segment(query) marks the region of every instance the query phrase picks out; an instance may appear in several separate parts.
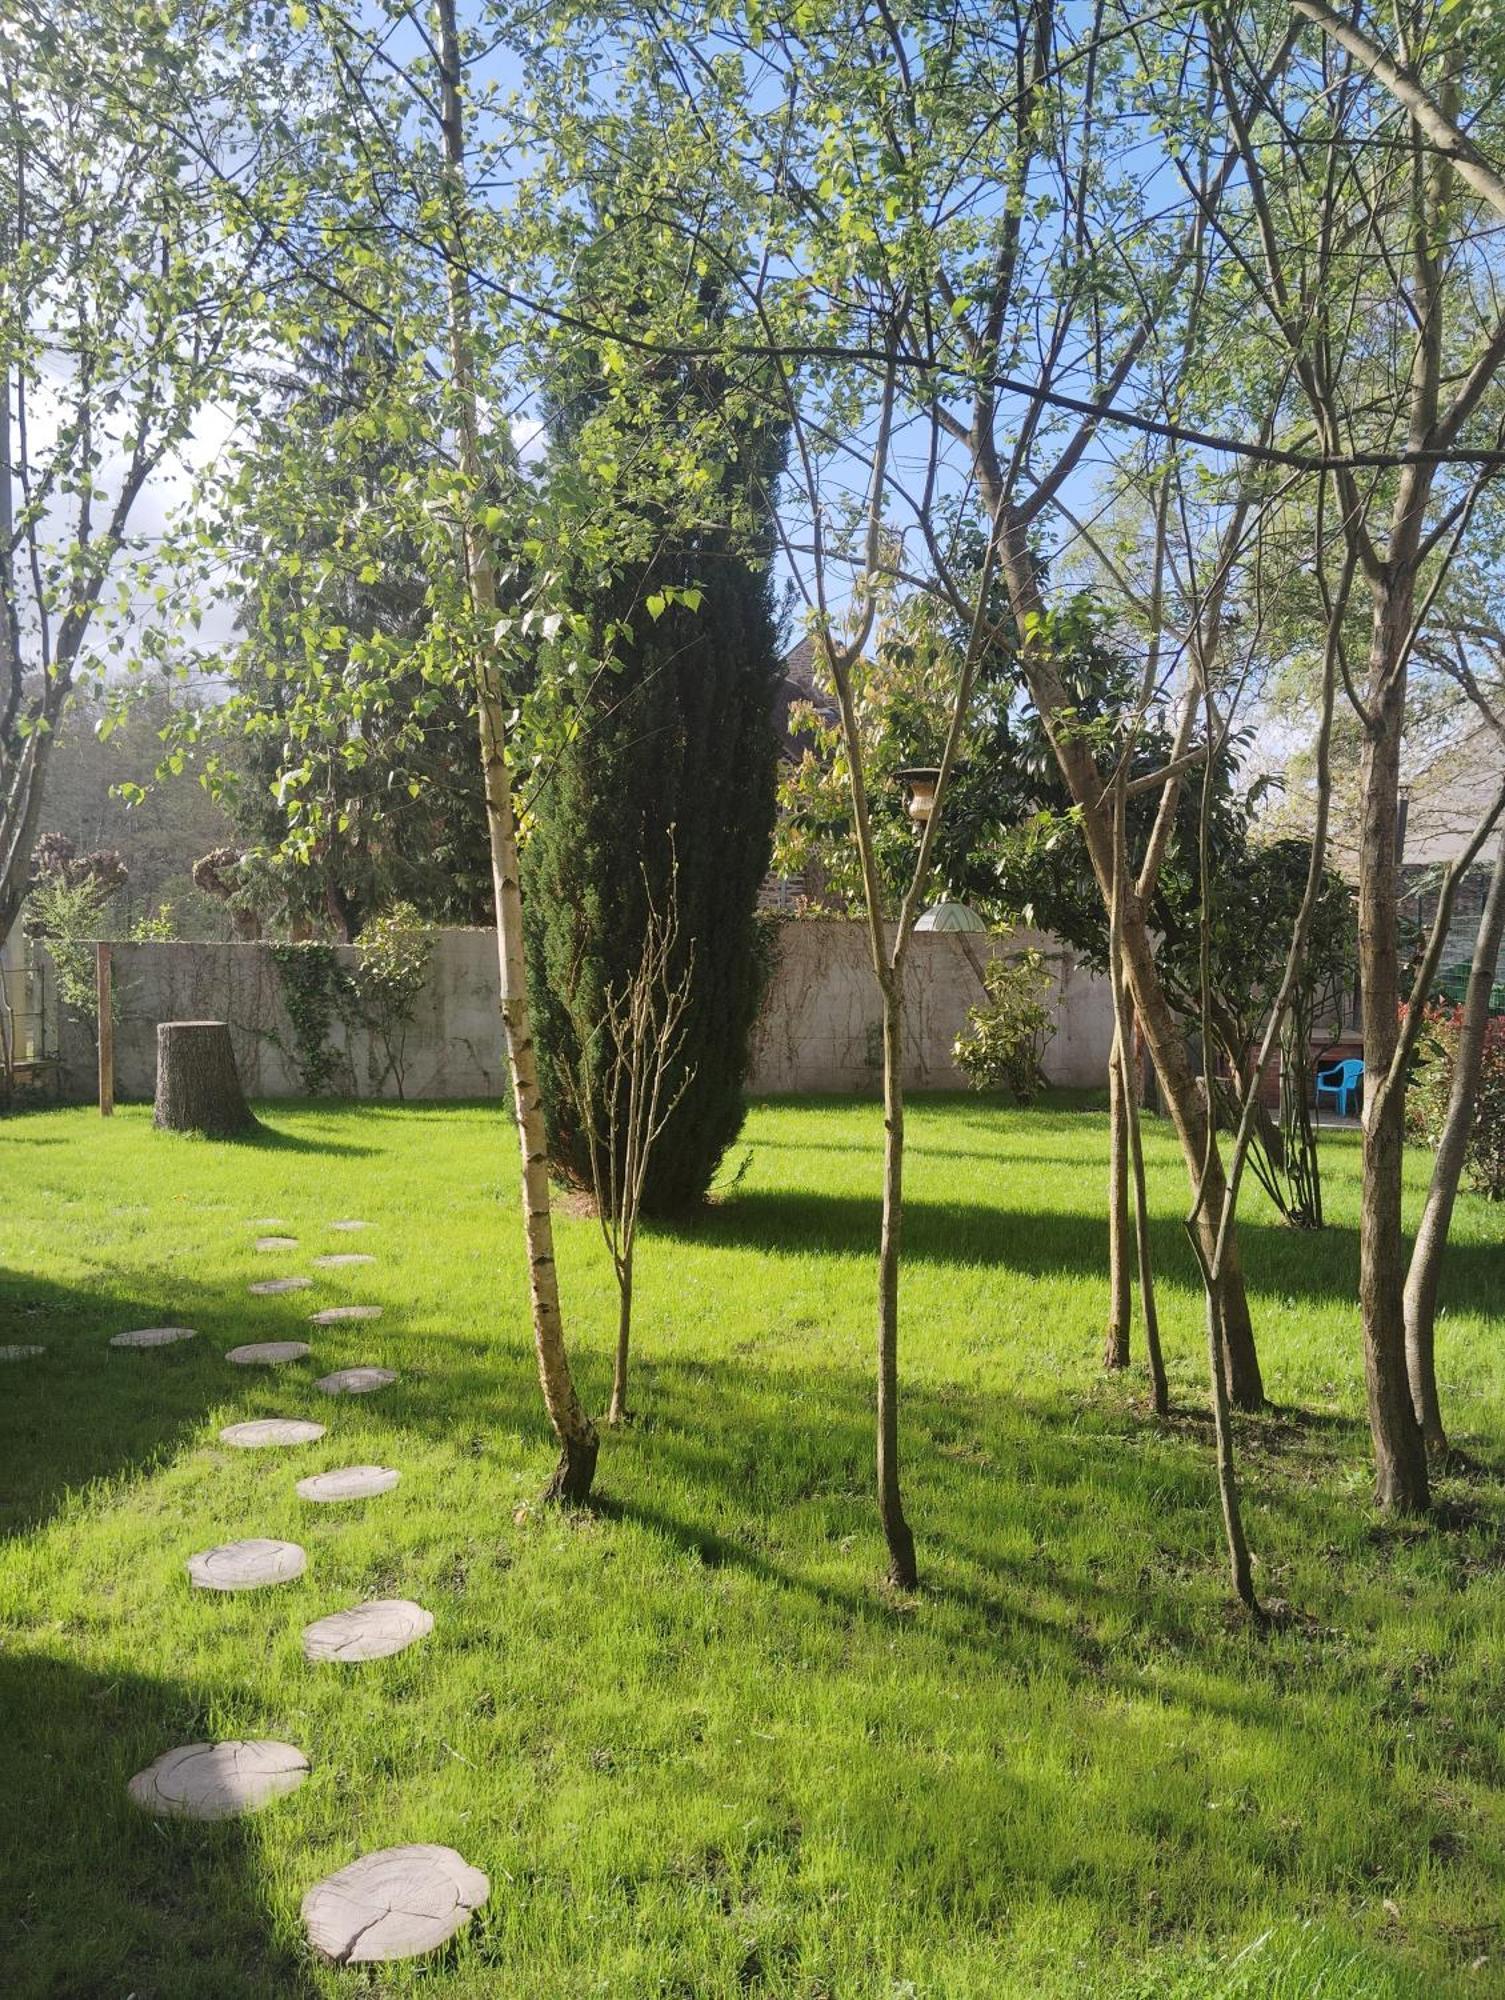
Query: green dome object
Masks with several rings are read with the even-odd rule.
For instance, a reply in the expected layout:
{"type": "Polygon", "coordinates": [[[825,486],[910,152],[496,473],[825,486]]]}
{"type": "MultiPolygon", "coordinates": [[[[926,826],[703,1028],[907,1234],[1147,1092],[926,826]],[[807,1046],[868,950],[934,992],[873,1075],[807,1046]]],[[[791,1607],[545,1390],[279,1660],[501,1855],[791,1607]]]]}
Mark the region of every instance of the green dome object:
{"type": "Polygon", "coordinates": [[[964,932],[985,933],[988,925],[966,904],[947,899],[940,901],[922,914],[915,924],[916,931],[937,932],[964,932]]]}

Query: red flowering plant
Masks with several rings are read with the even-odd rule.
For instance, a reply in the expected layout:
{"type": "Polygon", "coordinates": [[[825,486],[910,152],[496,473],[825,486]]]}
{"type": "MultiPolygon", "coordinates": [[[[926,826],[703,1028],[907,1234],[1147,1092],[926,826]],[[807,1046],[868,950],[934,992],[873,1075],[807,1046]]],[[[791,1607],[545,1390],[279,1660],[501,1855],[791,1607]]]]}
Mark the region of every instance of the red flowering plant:
{"type": "MultiPolygon", "coordinates": [[[[1494,1015],[1486,1024],[1479,1080],[1465,1162],[1469,1185],[1492,1200],[1505,1200],[1505,1015],[1494,1015]]],[[[1436,1002],[1426,1009],[1413,1067],[1407,1102],[1408,1125],[1413,1136],[1436,1148],[1447,1110],[1462,1023],[1462,1007],[1436,1002]]]]}

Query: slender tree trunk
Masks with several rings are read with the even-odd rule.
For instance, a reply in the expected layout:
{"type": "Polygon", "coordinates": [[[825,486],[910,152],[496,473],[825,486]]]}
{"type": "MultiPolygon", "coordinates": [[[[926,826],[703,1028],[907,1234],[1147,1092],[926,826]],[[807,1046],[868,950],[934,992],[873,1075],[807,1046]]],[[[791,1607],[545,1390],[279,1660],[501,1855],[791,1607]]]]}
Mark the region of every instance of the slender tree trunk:
{"type": "Polygon", "coordinates": [[[566,1353],[553,1244],[547,1146],[528,1005],[514,808],[507,756],[502,680],[490,635],[498,603],[491,549],[473,511],[484,482],[474,375],[473,343],[465,248],[466,193],[461,61],[453,0],[437,0],[443,79],[443,131],[452,232],[447,263],[450,358],[461,467],[469,492],[465,545],[472,605],[486,631],[479,666],[478,713],[497,928],[501,1004],[522,1162],[522,1203],[537,1361],[545,1405],[562,1454],[543,1497],[577,1503],[589,1495],[599,1447],[598,1436],[575,1391],[566,1353]]]}
{"type": "MultiPolygon", "coordinates": [[[[1225,1181],[1214,1135],[1208,1133],[1209,1112],[1188,1054],[1181,1023],[1171,1007],[1161,982],[1143,896],[1131,885],[1122,898],[1121,949],[1124,970],[1136,1014],[1159,1081],[1160,1091],[1178,1133],[1190,1183],[1206,1187],[1197,1226],[1209,1268],[1213,1266],[1225,1181]]],[[[1046,647],[1031,646],[1020,657],[1025,681],[1048,733],[1059,769],[1080,814],[1089,857],[1107,910],[1112,910],[1114,887],[1112,819],[1098,762],[1076,724],[1075,709],[1046,647]]],[[[1230,1400],[1242,1410],[1263,1408],[1264,1394],[1235,1232],[1229,1230],[1217,1295],[1219,1338],[1230,1400]]],[[[1013,613],[1022,631],[1049,625],[1034,558],[1023,529],[1016,524],[1006,535],[1002,558],[1013,613]]]]}
{"type": "Polygon", "coordinates": [[[1104,1350],[1104,1367],[1110,1371],[1129,1367],[1130,1357],[1131,1286],[1129,1252],[1129,1148],[1127,1092],[1121,1037],[1116,1033],[1109,1064],[1109,1132],[1108,1213],[1109,1235],[1109,1301],[1104,1350]]]}
{"type": "Polygon", "coordinates": [[[1262,1614],[1253,1587],[1251,1557],[1243,1525],[1234,1454],[1228,1389],[1220,1362],[1221,1341],[1213,1290],[1208,1286],[1206,1296],[1208,1356],[1214,1415],[1218,1487],[1233,1589],[1240,1602],[1258,1619],[1262,1614]]]}
{"type": "Polygon", "coordinates": [[[633,1287],[633,1260],[630,1248],[618,1266],[619,1305],[618,1328],[611,1401],[607,1420],[613,1427],[627,1422],[627,1390],[633,1287]]]}
{"type": "Polygon", "coordinates": [[[1473,955],[1447,1106],[1424,1211],[1411,1255],[1404,1297],[1407,1363],[1413,1406],[1428,1451],[1435,1458],[1447,1453],[1447,1439],[1441,1415],[1435,1368],[1435,1320],[1442,1261],[1471,1131],[1489,1013],[1490,995],[1505,929],[1505,842],[1503,838],[1497,853],[1473,955]]]}
{"type": "Polygon", "coordinates": [[[1153,1408],[1158,1416],[1169,1414],[1169,1394],[1158,1323],[1158,1312],[1148,1229],[1148,1210],[1142,1140],[1136,1096],[1131,1083],[1125,1094],[1130,1142],[1135,1231],[1142,1317],[1144,1322],[1146,1356],[1151,1379],[1153,1408]]]}
{"type": "MultiPolygon", "coordinates": [[[[1181,1025],[1164,994],[1153,961],[1153,946],[1136,896],[1126,898],[1123,945],[1125,967],[1136,1012],[1194,1185],[1202,1176],[1208,1140],[1206,1122],[1210,1114],[1191,1064],[1181,1025]]],[[[1229,1399],[1235,1408],[1254,1412],[1265,1406],[1263,1384],[1251,1323],[1236,1231],[1231,1229],[1226,1239],[1215,1296],[1220,1348],[1229,1399]]],[[[1214,1141],[1206,1167],[1206,1195],[1196,1224],[1209,1267],[1213,1269],[1220,1217],[1226,1184],[1222,1163],[1214,1141]]]]}
{"type": "Polygon", "coordinates": [[[899,1587],[913,1587],[917,1580],[914,1538],[903,1513],[899,1473],[898,1412],[898,1290],[903,1203],[904,1111],[902,1072],[903,1046],[902,967],[883,981],[884,1182],[878,1277],[877,1476],[879,1512],[890,1556],[890,1580],[899,1587]]]}
{"type": "Polygon", "coordinates": [[[1411,590],[1384,583],[1376,588],[1371,675],[1371,719],[1361,761],[1362,816],[1358,900],[1359,954],[1365,1070],[1363,1109],[1359,1296],[1362,1316],[1367,1404],[1375,1459],[1377,1502],[1399,1513],[1424,1513],[1429,1504],[1427,1456],[1407,1373],[1404,1300],[1405,1264],[1402,1231],[1404,1089],[1385,1087],[1399,1035],[1400,974],[1397,936],[1399,771],[1407,686],[1402,661],[1411,613],[1411,590]]]}

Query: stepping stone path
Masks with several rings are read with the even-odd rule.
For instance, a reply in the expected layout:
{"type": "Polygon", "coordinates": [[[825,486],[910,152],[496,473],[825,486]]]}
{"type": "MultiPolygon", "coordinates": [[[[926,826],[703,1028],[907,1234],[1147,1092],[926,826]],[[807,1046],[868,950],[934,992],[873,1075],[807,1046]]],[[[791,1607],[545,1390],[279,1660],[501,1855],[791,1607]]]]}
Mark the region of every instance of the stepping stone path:
{"type": "MultiPolygon", "coordinates": [[[[313,1887],[302,1900],[301,1916],[312,1947],[337,1965],[406,1959],[434,1950],[461,1929],[490,1895],[489,1878],[448,1847],[422,1844],[380,1850],[362,1857],[313,1887]]],[[[297,1747],[272,1740],[189,1744],[167,1752],[129,1781],[129,1797],[144,1810],[161,1815],[216,1821],[249,1812],[298,1788],[309,1775],[309,1760],[297,1747]]],[[[311,1623],[303,1632],[303,1652],[310,1662],[354,1663],[394,1656],[433,1631],[434,1616],[411,1599],[367,1602],[311,1623]]],[[[296,1543],[253,1537],[194,1554],[186,1565],[193,1588],[221,1592],[247,1590],[295,1579],[307,1570],[306,1551],[296,1543]]],[[[402,1476],[396,1469],[361,1465],[332,1470],[297,1481],[296,1492],[305,1501],[327,1503],[364,1499],[393,1490],[402,1476]]],[[[243,1449],[299,1445],[323,1439],[326,1427],[308,1420],[279,1418],[240,1422],[220,1430],[221,1443],[243,1449]]],[[[225,1357],[237,1366],[278,1366],[310,1354],[306,1341],[270,1341],[237,1345],[225,1357]]],[[[335,1371],[315,1384],[328,1395],[369,1393],[397,1380],[396,1371],[368,1366],[335,1371]]],[[[112,1336],[112,1346],[150,1348],[196,1337],[187,1328],[153,1328],[112,1336]]],[[[380,1318],[379,1304],[329,1307],[310,1316],[318,1326],[380,1318]]],[[[273,1296],[310,1288],[311,1278],[292,1275],[250,1284],[252,1296],[273,1296]]],[[[373,1264],[374,1256],[349,1251],[315,1257],[317,1268],[336,1269],[373,1264]]],[[[297,1248],[297,1238],[269,1234],[256,1239],[256,1252],[269,1253],[297,1248]]],[[[0,1346],[0,1362],[44,1352],[41,1346],[0,1346]]],[[[347,1217],[330,1223],[333,1232],[356,1232],[369,1224],[347,1217]]],[[[250,1226],[269,1231],[281,1229],[280,1218],[264,1217],[250,1226]]]]}
{"type": "Polygon", "coordinates": [[[305,1572],[307,1555],[300,1545],[266,1538],[253,1538],[228,1544],[192,1556],[186,1566],[194,1588],[218,1591],[251,1589],[291,1580],[305,1572]]]}
{"type": "Polygon", "coordinates": [[[464,1925],[489,1896],[489,1879],[450,1848],[424,1844],[385,1849],[365,1856],[316,1885],[303,1899],[301,1914],[311,1944],[337,1965],[385,1961],[416,1956],[440,1946],[464,1925]]]}
{"type": "Polygon", "coordinates": [[[396,1599],[372,1601],[315,1621],[303,1630],[303,1652],[308,1661],[352,1663],[374,1660],[399,1653],[433,1630],[434,1616],[414,1601],[396,1599]]]}
{"type": "Polygon", "coordinates": [[[395,1381],[397,1377],[395,1371],[369,1366],[360,1366],[337,1371],[317,1380],[314,1386],[329,1395],[355,1394],[368,1394],[395,1381]]]}
{"type": "Polygon", "coordinates": [[[138,1349],[153,1348],[190,1340],[196,1337],[194,1330],[178,1327],[159,1327],[122,1332],[110,1338],[111,1347],[138,1349]]]}
{"type": "Polygon", "coordinates": [[[306,1420],[281,1419],[265,1419],[245,1422],[227,1427],[219,1433],[220,1441],[234,1447],[246,1449],[295,1445],[314,1442],[326,1435],[325,1426],[306,1420]]]}
{"type": "Polygon", "coordinates": [[[285,1743],[265,1740],[191,1744],[170,1750],[129,1781],[128,1794],[135,1804],[155,1814],[204,1820],[221,1820],[249,1812],[298,1788],[309,1775],[310,1763],[302,1751],[285,1743]]]}
{"type": "Polygon", "coordinates": [[[263,1230],[278,1230],[286,1226],[282,1218],[278,1217],[261,1217],[250,1220],[249,1226],[263,1230]]]}
{"type": "Polygon", "coordinates": [[[304,1478],[297,1483],[295,1491],[304,1500],[322,1503],[333,1503],[373,1497],[391,1490],[399,1483],[401,1475],[396,1470],[375,1466],[362,1465],[334,1470],[304,1478]]]}
{"type": "Polygon", "coordinates": [[[20,1360],[38,1355],[46,1351],[44,1345],[30,1344],[0,1344],[0,1362],[20,1360]]]}

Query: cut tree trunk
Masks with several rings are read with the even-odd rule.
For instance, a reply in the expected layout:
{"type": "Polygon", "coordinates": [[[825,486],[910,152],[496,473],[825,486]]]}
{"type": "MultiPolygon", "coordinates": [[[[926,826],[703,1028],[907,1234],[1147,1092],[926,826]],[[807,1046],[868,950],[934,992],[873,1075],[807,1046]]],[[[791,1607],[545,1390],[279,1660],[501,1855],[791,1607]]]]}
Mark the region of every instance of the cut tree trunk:
{"type": "Polygon", "coordinates": [[[239,1081],[228,1025],[223,1022],[161,1022],[157,1029],[158,1047],[154,1124],[158,1129],[196,1133],[213,1138],[239,1137],[258,1129],[239,1081]]]}

